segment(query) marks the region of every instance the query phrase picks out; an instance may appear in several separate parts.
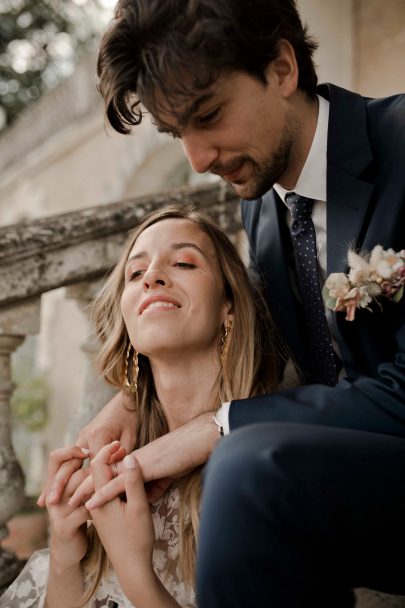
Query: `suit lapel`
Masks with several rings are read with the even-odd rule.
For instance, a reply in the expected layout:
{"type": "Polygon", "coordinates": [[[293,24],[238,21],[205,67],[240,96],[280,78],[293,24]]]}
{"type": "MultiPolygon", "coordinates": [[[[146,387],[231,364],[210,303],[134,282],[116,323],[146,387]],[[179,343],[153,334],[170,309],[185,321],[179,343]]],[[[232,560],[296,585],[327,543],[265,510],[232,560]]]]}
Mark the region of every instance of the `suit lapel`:
{"type": "Polygon", "coordinates": [[[347,265],[347,251],[350,246],[359,249],[364,238],[368,211],[374,185],[365,179],[372,162],[372,157],[367,134],[366,115],[364,101],[362,97],[331,85],[322,85],[319,92],[330,99],[330,109],[328,133],[327,184],[327,273],[346,271],[347,265]]]}
{"type": "Polygon", "coordinates": [[[373,186],[349,175],[338,167],[332,166],[328,168],[327,233],[327,274],[335,272],[345,272],[347,268],[347,255],[349,247],[360,249],[364,236],[364,226],[368,207],[373,190],[373,186]]]}

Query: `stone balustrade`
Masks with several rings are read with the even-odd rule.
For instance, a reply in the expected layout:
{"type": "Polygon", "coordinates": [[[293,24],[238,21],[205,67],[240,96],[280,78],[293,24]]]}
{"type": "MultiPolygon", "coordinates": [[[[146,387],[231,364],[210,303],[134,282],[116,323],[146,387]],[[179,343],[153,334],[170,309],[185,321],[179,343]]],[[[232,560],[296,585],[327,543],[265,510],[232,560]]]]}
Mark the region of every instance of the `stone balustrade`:
{"type": "MultiPolygon", "coordinates": [[[[11,435],[10,399],[13,389],[11,375],[11,355],[28,335],[39,333],[41,294],[68,285],[67,296],[78,300],[83,306],[90,302],[107,270],[112,267],[118,258],[129,231],[137,225],[147,213],[169,203],[180,203],[191,202],[208,211],[230,236],[236,239],[241,227],[238,200],[224,185],[218,183],[157,194],[129,201],[109,204],[20,224],[0,228],[0,472],[0,594],[15,577],[21,565],[17,559],[1,548],[1,542],[7,535],[7,523],[24,503],[24,477],[12,447],[11,435]]],[[[100,383],[94,382],[94,369],[91,364],[97,347],[91,337],[83,347],[89,358],[88,384],[96,391],[82,410],[89,416],[94,415],[96,407],[105,402],[100,396],[100,383]]]]}

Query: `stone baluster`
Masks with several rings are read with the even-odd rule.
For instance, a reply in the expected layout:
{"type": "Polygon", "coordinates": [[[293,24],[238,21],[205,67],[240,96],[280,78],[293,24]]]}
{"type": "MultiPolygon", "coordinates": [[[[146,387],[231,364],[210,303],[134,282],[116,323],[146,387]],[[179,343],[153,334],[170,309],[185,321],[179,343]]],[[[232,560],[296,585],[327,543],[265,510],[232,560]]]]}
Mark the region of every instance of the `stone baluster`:
{"type": "Polygon", "coordinates": [[[111,387],[101,378],[96,365],[96,359],[99,348],[99,344],[93,330],[90,318],[91,303],[99,290],[105,281],[105,279],[88,281],[69,286],[66,290],[66,297],[76,300],[80,309],[85,316],[88,323],[89,329],[87,337],[81,345],[81,350],[85,353],[87,362],[86,366],[85,377],[81,401],[72,420],[66,440],[67,443],[74,441],[82,428],[94,418],[99,411],[112,397],[116,391],[111,387]]]}
{"type": "MultiPolygon", "coordinates": [[[[24,475],[13,450],[11,438],[11,423],[10,400],[13,389],[11,374],[11,355],[22,343],[27,334],[36,334],[39,329],[39,299],[31,302],[8,307],[0,307],[0,543],[8,534],[7,523],[11,518],[24,504],[25,497],[24,490],[24,475]]],[[[0,546],[0,595],[16,577],[24,563],[0,546]]]]}

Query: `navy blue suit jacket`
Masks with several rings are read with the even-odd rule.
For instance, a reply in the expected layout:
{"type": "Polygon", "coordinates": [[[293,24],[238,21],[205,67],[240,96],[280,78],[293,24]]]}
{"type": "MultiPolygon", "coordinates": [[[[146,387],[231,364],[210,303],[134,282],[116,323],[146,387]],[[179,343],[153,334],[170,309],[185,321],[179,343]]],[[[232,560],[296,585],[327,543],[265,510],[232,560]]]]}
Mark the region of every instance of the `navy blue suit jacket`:
{"type": "MultiPolygon", "coordinates": [[[[405,95],[375,100],[365,98],[332,85],[321,85],[318,93],[330,100],[327,157],[327,273],[347,271],[347,253],[349,246],[370,251],[377,244],[399,251],[405,247],[405,95]]],[[[230,430],[246,424],[263,421],[289,421],[366,430],[405,436],[405,296],[398,305],[386,299],[381,308],[373,304],[373,311],[357,310],[354,322],[345,321],[345,313],[333,313],[333,330],[339,344],[342,361],[348,376],[334,387],[313,384],[282,391],[272,395],[232,402],[230,410],[230,430]]],[[[308,358],[305,340],[302,335],[302,309],[292,291],[287,258],[291,245],[285,219],[285,206],[272,189],[261,198],[253,201],[242,201],[243,222],[250,241],[252,263],[263,277],[269,306],[274,319],[296,362],[305,376],[305,362],[308,358]]]]}

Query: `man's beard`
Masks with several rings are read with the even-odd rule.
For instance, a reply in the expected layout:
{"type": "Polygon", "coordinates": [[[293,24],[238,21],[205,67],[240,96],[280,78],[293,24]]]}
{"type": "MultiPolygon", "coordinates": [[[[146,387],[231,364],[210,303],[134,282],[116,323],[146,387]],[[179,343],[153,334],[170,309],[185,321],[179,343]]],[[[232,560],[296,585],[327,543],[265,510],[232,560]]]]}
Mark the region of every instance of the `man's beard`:
{"type": "Polygon", "coordinates": [[[237,181],[233,182],[229,182],[237,195],[246,200],[251,200],[259,198],[272,188],[275,183],[277,183],[286,171],[290,163],[293,138],[292,135],[292,129],[287,128],[283,133],[278,147],[272,154],[270,158],[265,159],[261,162],[254,160],[248,156],[241,156],[234,160],[231,168],[223,168],[216,165],[211,168],[210,172],[221,176],[225,174],[230,173],[244,162],[250,164],[251,171],[251,175],[247,181],[239,184],[237,181]]]}

